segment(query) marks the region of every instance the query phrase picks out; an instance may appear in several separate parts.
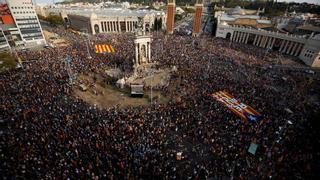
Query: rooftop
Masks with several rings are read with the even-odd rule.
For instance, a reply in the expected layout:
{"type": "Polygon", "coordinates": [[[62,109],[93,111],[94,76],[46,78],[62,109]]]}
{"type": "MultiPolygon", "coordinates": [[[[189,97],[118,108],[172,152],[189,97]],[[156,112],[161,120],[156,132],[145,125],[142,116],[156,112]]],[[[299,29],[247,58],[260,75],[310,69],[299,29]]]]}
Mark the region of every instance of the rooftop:
{"type": "Polygon", "coordinates": [[[72,14],[79,15],[83,16],[90,17],[92,13],[94,13],[98,16],[118,17],[125,16],[144,16],[151,13],[158,15],[163,15],[164,13],[163,11],[149,10],[144,9],[142,10],[134,10],[119,8],[65,8],[63,9],[55,9],[57,10],[51,9],[54,11],[64,12],[68,14],[72,14]]]}
{"type": "Polygon", "coordinates": [[[320,27],[318,26],[308,25],[305,25],[297,27],[297,29],[306,30],[316,32],[320,32],[320,27]]]}

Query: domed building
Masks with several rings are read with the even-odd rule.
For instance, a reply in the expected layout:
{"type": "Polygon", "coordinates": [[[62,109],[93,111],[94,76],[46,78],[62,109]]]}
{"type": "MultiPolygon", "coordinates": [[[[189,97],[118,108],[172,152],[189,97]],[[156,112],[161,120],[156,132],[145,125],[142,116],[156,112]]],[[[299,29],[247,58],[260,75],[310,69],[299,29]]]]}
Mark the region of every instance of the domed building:
{"type": "Polygon", "coordinates": [[[236,25],[241,26],[257,28],[263,29],[264,28],[272,28],[273,26],[272,21],[268,19],[263,19],[258,15],[261,9],[257,10],[249,10],[243,9],[239,6],[235,6],[237,7],[228,10],[227,13],[224,11],[217,11],[215,12],[215,16],[220,24],[236,25]]]}

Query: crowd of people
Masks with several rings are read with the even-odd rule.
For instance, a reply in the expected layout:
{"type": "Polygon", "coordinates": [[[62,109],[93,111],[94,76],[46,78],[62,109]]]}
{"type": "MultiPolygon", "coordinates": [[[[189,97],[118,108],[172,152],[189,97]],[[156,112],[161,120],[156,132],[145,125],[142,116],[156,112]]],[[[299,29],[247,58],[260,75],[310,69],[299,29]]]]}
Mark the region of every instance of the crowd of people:
{"type": "Polygon", "coordinates": [[[66,48],[57,48],[38,51],[20,52],[19,56],[26,62],[21,69],[0,73],[1,98],[1,166],[0,171],[3,179],[27,178],[66,179],[225,179],[233,178],[240,179],[319,179],[319,152],[318,125],[316,119],[319,115],[320,106],[319,99],[319,73],[308,74],[296,69],[273,67],[277,62],[278,55],[252,46],[245,46],[220,39],[204,36],[196,38],[190,36],[168,35],[159,32],[154,35],[152,46],[152,59],[157,61],[157,68],[177,67],[177,71],[172,72],[169,85],[162,88],[164,94],[171,98],[170,103],[137,107],[100,109],[72,95],[74,86],[69,83],[65,59],[68,55],[72,60],[71,67],[73,74],[82,74],[89,73],[104,74],[104,69],[117,65],[123,72],[132,73],[132,60],[134,56],[133,34],[90,36],[90,43],[86,38],[58,28],[50,29],[70,41],[71,45],[66,48]],[[245,122],[209,95],[221,89],[233,94],[238,100],[251,106],[264,116],[264,120],[256,123],[245,122]],[[94,53],[93,46],[98,43],[112,44],[116,50],[115,54],[99,55],[94,53]],[[247,151],[252,142],[258,146],[255,156],[247,151]],[[92,58],[88,59],[87,44],[90,48],[92,58]],[[182,153],[182,160],[176,158],[177,153],[182,153]]]}

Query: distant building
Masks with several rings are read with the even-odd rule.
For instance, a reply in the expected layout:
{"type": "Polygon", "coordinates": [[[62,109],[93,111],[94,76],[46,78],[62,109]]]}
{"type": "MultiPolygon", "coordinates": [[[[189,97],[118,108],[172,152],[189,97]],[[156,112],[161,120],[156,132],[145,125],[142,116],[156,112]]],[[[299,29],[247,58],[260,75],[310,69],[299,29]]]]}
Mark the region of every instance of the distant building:
{"type": "Polygon", "coordinates": [[[0,53],[2,52],[6,52],[10,51],[10,47],[6,37],[2,29],[0,29],[0,53]]]}
{"type": "MultiPolygon", "coordinates": [[[[35,46],[42,45],[46,44],[43,34],[42,29],[35,11],[31,0],[6,0],[9,14],[10,16],[6,15],[2,15],[1,20],[3,23],[2,27],[4,34],[8,37],[8,41],[11,46],[18,46],[22,45],[29,46],[35,46]]],[[[4,11],[4,9],[1,10],[4,11]]]]}
{"type": "Polygon", "coordinates": [[[269,49],[274,51],[278,51],[281,53],[293,56],[299,57],[303,62],[309,66],[314,67],[320,67],[320,34],[317,35],[305,36],[290,35],[282,33],[263,30],[264,29],[257,29],[249,27],[230,25],[223,23],[218,23],[216,34],[216,37],[224,38],[234,42],[249,44],[263,48],[269,49]]]}
{"type": "Polygon", "coordinates": [[[58,9],[49,9],[49,12],[52,13],[60,14],[66,23],[73,29],[79,31],[85,30],[92,34],[107,33],[113,33],[134,32],[139,17],[143,17],[144,27],[146,31],[151,31],[152,28],[156,19],[162,19],[162,28],[165,28],[166,17],[165,13],[161,11],[149,10],[132,10],[120,8],[74,8],[58,9]]]}
{"type": "Polygon", "coordinates": [[[48,10],[47,12],[47,7],[43,6],[36,5],[35,8],[36,14],[44,17],[48,17],[49,15],[48,10]]]}
{"type": "Polygon", "coordinates": [[[320,26],[316,26],[308,24],[307,25],[303,25],[296,28],[296,33],[299,34],[320,34],[320,26]]]}
{"type": "MultiPolygon", "coordinates": [[[[258,28],[268,28],[273,27],[273,25],[272,21],[267,19],[263,19],[258,15],[254,14],[255,11],[250,14],[246,14],[248,10],[244,10],[238,6],[234,8],[229,10],[227,14],[225,11],[218,11],[215,13],[215,17],[218,18],[219,18],[220,23],[224,24],[235,25],[251,27],[258,28]]],[[[260,10],[256,11],[259,12],[259,11],[260,10]]]]}
{"type": "Polygon", "coordinates": [[[22,42],[21,36],[19,30],[16,26],[13,18],[10,11],[8,6],[7,3],[2,3],[4,4],[0,4],[0,24],[1,34],[5,36],[1,38],[3,40],[5,39],[6,41],[2,41],[3,44],[5,42],[9,44],[8,45],[12,46],[16,46],[23,45],[23,40],[22,42]]]}

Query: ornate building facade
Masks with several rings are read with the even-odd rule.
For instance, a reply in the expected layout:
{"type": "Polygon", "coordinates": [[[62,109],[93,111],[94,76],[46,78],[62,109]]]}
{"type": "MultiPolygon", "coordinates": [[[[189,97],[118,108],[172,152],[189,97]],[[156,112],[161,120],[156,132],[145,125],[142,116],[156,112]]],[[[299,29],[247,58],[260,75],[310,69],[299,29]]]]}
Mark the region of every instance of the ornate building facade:
{"type": "Polygon", "coordinates": [[[260,29],[250,28],[239,26],[233,26],[226,24],[218,24],[216,33],[216,37],[224,38],[234,42],[249,44],[263,48],[266,48],[271,50],[278,51],[284,54],[298,57],[307,65],[313,67],[320,67],[320,34],[316,35],[310,35],[309,37],[303,36],[290,35],[276,32],[268,31],[260,29]]]}

